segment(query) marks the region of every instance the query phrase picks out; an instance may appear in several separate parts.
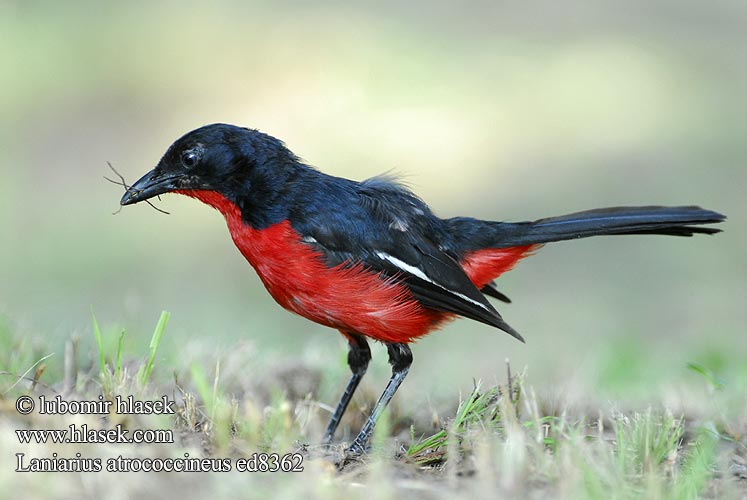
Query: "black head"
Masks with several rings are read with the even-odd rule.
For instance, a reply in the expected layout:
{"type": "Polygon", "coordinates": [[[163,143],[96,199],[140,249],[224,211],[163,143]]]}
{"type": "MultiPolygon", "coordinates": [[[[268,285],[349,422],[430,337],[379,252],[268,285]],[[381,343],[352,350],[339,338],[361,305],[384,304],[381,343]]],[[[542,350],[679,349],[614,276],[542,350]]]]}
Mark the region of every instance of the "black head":
{"type": "Polygon", "coordinates": [[[135,182],[127,191],[119,202],[123,205],[133,204],[161,194],[174,191],[205,190],[215,191],[231,199],[251,189],[252,177],[257,177],[258,171],[273,170],[264,173],[282,178],[276,170],[282,170],[284,165],[295,163],[296,159],[280,140],[255,130],[224,124],[212,124],[194,130],[184,135],[172,144],[154,169],[135,182]]]}

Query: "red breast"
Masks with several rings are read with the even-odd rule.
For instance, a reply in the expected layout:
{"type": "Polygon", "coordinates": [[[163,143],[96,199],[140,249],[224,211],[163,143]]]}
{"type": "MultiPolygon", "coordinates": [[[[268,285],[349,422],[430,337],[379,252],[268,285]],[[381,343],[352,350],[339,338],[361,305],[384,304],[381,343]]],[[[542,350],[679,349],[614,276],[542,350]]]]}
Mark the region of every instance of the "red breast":
{"type": "Polygon", "coordinates": [[[327,267],[321,254],[303,242],[287,220],[258,231],[242,221],[240,208],[217,192],[195,190],[178,192],[196,198],[217,209],[224,215],[231,235],[238,249],[255,269],[267,290],[281,306],[313,321],[334,328],[358,332],[375,339],[387,342],[408,342],[429,332],[454,315],[424,308],[413,298],[405,286],[364,268],[360,265],[327,267]]]}

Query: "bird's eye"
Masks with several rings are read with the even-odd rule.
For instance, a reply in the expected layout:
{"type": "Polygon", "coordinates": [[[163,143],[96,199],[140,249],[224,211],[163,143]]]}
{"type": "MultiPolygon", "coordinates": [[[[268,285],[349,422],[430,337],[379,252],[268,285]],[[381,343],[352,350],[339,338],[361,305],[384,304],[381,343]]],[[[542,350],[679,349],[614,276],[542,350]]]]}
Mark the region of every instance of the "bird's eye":
{"type": "Polygon", "coordinates": [[[200,159],[200,150],[191,149],[183,152],[180,157],[182,165],[186,168],[190,169],[196,166],[200,159]]]}

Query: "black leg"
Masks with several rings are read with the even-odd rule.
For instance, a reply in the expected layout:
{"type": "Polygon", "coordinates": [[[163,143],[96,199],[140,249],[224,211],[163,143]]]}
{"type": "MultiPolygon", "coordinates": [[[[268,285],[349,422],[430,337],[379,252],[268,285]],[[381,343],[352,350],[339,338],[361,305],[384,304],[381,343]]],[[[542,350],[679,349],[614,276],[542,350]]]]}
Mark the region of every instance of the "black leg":
{"type": "Polygon", "coordinates": [[[348,365],[353,373],[338,404],[335,411],[330,420],[324,435],[324,443],[330,443],[342,417],[360,381],[366,372],[371,356],[369,347],[365,339],[362,335],[344,332],[349,341],[348,365]]]}
{"type": "Polygon", "coordinates": [[[373,431],[377,420],[392,398],[407,374],[413,358],[410,348],[406,344],[398,343],[387,344],[389,356],[389,362],[392,367],[392,375],[383,393],[379,399],[369,418],[348,450],[348,452],[355,454],[360,454],[365,452],[368,441],[373,431]]]}

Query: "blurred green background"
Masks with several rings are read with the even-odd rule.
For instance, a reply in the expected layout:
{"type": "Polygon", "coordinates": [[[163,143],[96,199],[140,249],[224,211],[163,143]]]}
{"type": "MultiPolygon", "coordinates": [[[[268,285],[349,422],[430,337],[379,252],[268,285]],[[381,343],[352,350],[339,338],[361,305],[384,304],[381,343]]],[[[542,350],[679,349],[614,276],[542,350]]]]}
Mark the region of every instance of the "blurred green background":
{"type": "MultiPolygon", "coordinates": [[[[699,204],[729,215],[723,235],[689,239],[654,237],[602,238],[550,245],[503,277],[499,288],[515,301],[498,309],[528,339],[525,346],[496,330],[462,319],[414,345],[415,363],[402,393],[419,401],[453,395],[477,378],[503,381],[507,357],[515,370],[527,366],[529,382],[552,398],[582,393],[615,398],[647,398],[691,380],[685,363],[696,360],[723,375],[746,378],[747,239],[743,230],[747,187],[747,4],[741,1],[523,2],[269,2],[4,2],[0,5],[0,232],[0,311],[9,330],[59,354],[72,334],[91,344],[90,305],[113,340],[120,327],[128,328],[128,351],[140,353],[162,308],[173,313],[158,366],[162,371],[183,370],[194,347],[214,357],[248,344],[267,359],[329,362],[344,374],[346,346],[339,334],[287,313],[274,303],[233,245],[219,214],[191,200],[169,195],[158,205],[172,213],[166,217],[141,204],[113,216],[123,190],[103,180],[109,160],[131,182],[153,166],[175,138],[205,123],[226,122],[257,128],[280,138],[308,162],[331,174],[359,179],[394,169],[442,216],[464,215],[516,221],[622,204],[699,204]]],[[[377,345],[371,387],[378,391],[388,375],[384,349],[377,345]]]]}

